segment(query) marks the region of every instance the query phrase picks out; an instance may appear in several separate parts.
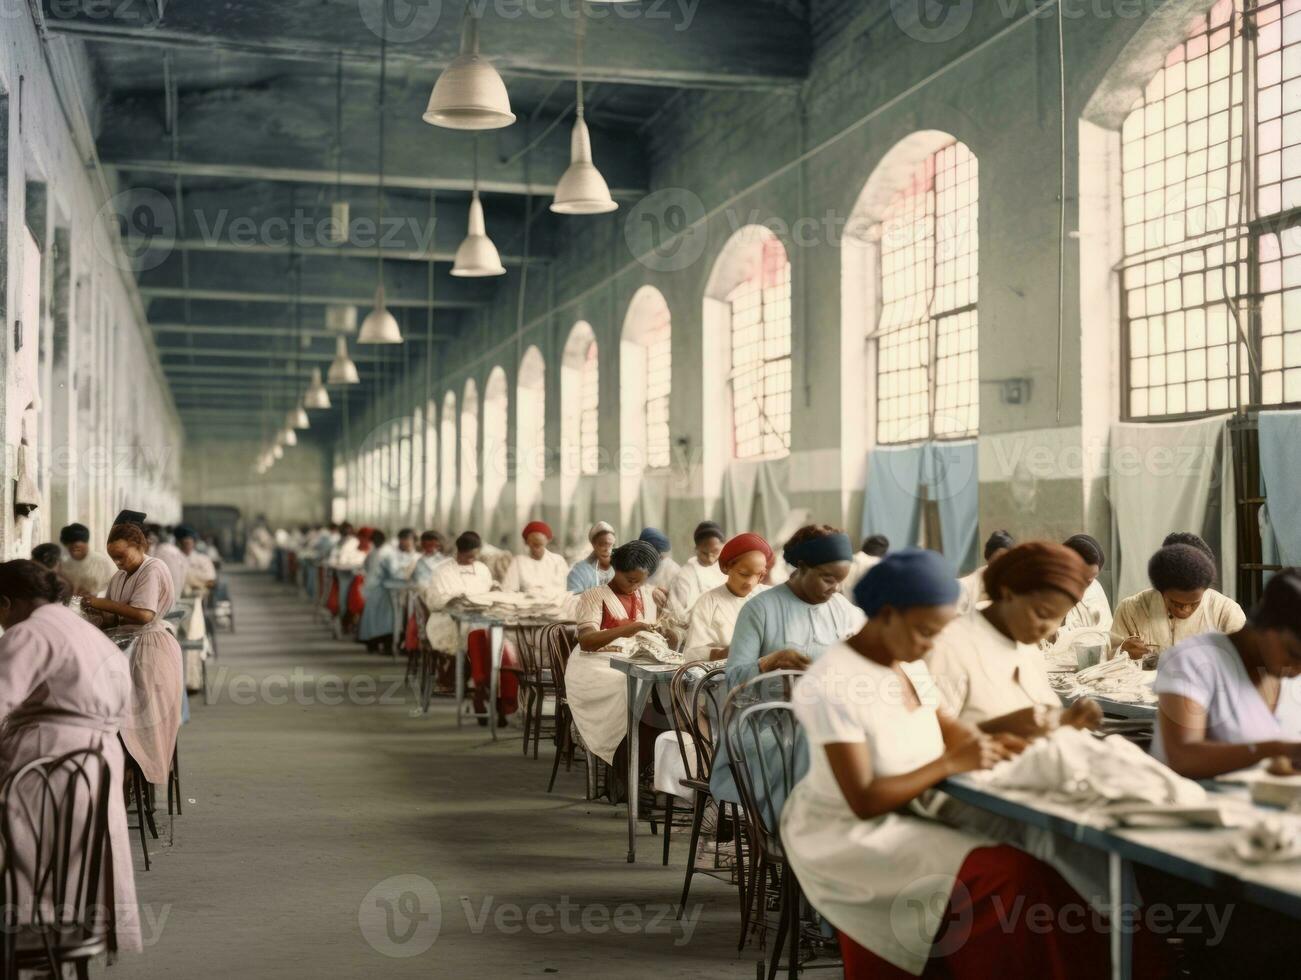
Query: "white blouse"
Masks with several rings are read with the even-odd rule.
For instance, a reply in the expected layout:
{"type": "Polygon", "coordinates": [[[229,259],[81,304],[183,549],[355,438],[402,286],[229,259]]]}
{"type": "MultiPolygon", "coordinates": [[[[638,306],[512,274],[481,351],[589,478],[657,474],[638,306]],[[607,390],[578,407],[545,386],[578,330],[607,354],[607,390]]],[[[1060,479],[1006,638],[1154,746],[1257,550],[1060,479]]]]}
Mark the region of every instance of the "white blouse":
{"type": "Polygon", "coordinates": [[[681,622],[686,622],[696,602],[705,592],[723,585],[727,578],[717,561],[709,566],[700,565],[698,557],[692,556],[682,568],[670,584],[667,613],[681,622]]]}
{"type": "Polygon", "coordinates": [[[501,591],[550,594],[566,592],[569,568],[564,558],[556,552],[546,551],[541,559],[535,559],[529,554],[515,555],[502,580],[501,591]]]}
{"type": "Polygon", "coordinates": [[[948,711],[969,724],[978,724],[1037,704],[1060,707],[1061,701],[1049,683],[1044,654],[1035,646],[1019,643],[999,632],[979,610],[955,618],[936,638],[935,644],[926,661],[948,711]]]}
{"type": "Polygon", "coordinates": [[[694,604],[691,610],[684,650],[686,660],[709,660],[713,649],[730,645],[734,629],[741,610],[749,599],[765,590],[766,586],[758,585],[747,597],[738,597],[731,592],[727,585],[723,584],[704,593],[694,604]]]}

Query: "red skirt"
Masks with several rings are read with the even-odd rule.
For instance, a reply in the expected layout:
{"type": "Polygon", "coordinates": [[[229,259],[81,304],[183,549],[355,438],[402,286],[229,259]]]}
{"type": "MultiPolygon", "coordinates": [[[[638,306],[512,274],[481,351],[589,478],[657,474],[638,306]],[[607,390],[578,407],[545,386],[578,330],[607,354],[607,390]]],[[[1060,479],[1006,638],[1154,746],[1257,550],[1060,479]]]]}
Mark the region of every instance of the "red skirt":
{"type": "Polygon", "coordinates": [[[331,576],[330,581],[330,587],[326,603],[326,607],[332,617],[337,617],[339,613],[340,607],[339,583],[337,577],[331,576]]]}
{"type": "MultiPolygon", "coordinates": [[[[488,630],[473,630],[467,636],[467,655],[472,679],[476,692],[476,710],[482,711],[490,683],[491,648],[488,630]]],[[[512,714],[518,709],[518,680],[513,672],[502,670],[499,674],[498,707],[501,713],[507,715],[512,714]]],[[[502,666],[518,666],[518,658],[511,644],[503,640],[502,666]]]]}
{"type": "Polygon", "coordinates": [[[347,606],[348,613],[355,617],[361,615],[365,606],[365,602],[362,592],[362,587],[364,583],[364,576],[359,574],[353,577],[348,593],[347,606]]]}
{"type": "MultiPolygon", "coordinates": [[[[1054,869],[1016,848],[1003,845],[978,848],[969,853],[956,878],[960,886],[948,904],[932,955],[923,973],[923,978],[987,978],[993,972],[1009,977],[1033,977],[1045,980],[1092,980],[1109,975],[1109,933],[1097,926],[1099,918],[1054,869]]],[[[913,976],[839,933],[846,980],[906,980],[913,976]]],[[[1164,951],[1151,934],[1138,931],[1134,936],[1135,976],[1164,977],[1170,973],[1164,951]]]]}
{"type": "Polygon", "coordinates": [[[417,618],[414,614],[407,617],[406,626],[403,642],[403,650],[409,652],[417,652],[420,648],[420,632],[417,618]]]}

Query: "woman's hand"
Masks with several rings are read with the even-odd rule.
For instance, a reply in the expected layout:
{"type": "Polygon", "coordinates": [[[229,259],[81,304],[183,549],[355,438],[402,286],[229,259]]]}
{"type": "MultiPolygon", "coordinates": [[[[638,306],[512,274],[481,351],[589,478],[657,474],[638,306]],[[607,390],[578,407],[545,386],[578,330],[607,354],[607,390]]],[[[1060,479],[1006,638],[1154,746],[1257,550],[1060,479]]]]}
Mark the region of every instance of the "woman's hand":
{"type": "Polygon", "coordinates": [[[1083,697],[1076,701],[1062,712],[1060,718],[1060,725],[1087,730],[1095,730],[1101,726],[1103,719],[1103,711],[1099,704],[1091,698],[1083,697]]]}
{"type": "Polygon", "coordinates": [[[651,624],[639,621],[632,621],[619,628],[623,637],[630,637],[644,631],[653,630],[654,626],[651,624]]]}
{"type": "Polygon", "coordinates": [[[659,586],[655,586],[652,590],[652,596],[657,607],[662,609],[668,604],[668,594],[667,590],[659,586]]]}
{"type": "Polygon", "coordinates": [[[1007,751],[1010,756],[1020,755],[1030,745],[1029,741],[1016,735],[1005,732],[989,736],[1007,751]]]}
{"type": "Polygon", "coordinates": [[[1137,635],[1132,635],[1124,640],[1119,649],[1127,654],[1131,659],[1140,660],[1147,654],[1154,651],[1154,647],[1144,641],[1142,637],[1137,635]]]}
{"type": "Polygon", "coordinates": [[[1012,757],[1013,753],[996,738],[981,734],[959,743],[947,752],[944,757],[946,771],[951,775],[991,768],[999,762],[1012,757]]]}
{"type": "Polygon", "coordinates": [[[760,658],[758,664],[760,672],[769,672],[777,670],[805,670],[811,663],[811,659],[803,653],[793,649],[783,649],[760,658]]]}

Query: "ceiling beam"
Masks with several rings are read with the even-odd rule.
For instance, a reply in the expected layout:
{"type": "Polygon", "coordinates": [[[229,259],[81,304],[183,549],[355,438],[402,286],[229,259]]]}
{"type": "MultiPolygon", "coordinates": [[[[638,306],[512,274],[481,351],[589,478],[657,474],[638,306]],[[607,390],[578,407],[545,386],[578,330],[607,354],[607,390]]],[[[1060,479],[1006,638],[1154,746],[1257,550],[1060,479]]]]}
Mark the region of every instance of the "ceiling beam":
{"type": "MultiPolygon", "coordinates": [[[[446,193],[433,203],[429,193],[385,189],[382,221],[377,209],[378,189],[294,184],[261,181],[227,182],[186,181],[179,203],[175,179],[123,172],[130,184],[113,197],[129,254],[145,258],[137,267],[156,262],[172,250],[286,255],[290,252],[317,257],[375,258],[377,246],[389,260],[451,262],[467,233],[469,196],[446,193]],[[337,197],[349,204],[348,237],[344,244],[336,244],[330,206],[337,197]]],[[[484,200],[488,232],[498,246],[504,265],[522,265],[526,210],[522,198],[490,194],[484,200]]],[[[534,221],[528,233],[531,261],[542,261],[553,252],[548,221],[534,221]]]]}
{"type": "MultiPolygon", "coordinates": [[[[265,85],[182,92],[176,137],[166,132],[163,94],[154,92],[121,94],[101,106],[97,145],[101,162],[118,170],[210,179],[256,180],[364,188],[378,187],[381,161],[378,146],[378,84],[360,79],[346,96],[341,160],[336,152],[334,86],[321,79],[289,76],[265,85]]],[[[384,184],[390,188],[471,193],[475,180],[475,136],[431,126],[421,120],[428,92],[390,91],[385,116],[384,184]]],[[[541,118],[531,127],[520,125],[479,136],[479,188],[484,192],[550,197],[570,161],[570,117],[551,127],[552,118],[541,118]]],[[[595,159],[615,196],[639,199],[648,189],[647,153],[630,131],[591,125],[595,159]]]]}
{"type": "MultiPolygon", "coordinates": [[[[156,267],[143,269],[138,276],[139,291],[146,299],[171,297],[262,302],[293,303],[296,293],[294,271],[289,261],[274,261],[260,255],[220,253],[207,256],[201,261],[185,262],[183,253],[169,253],[156,267]]],[[[392,308],[453,309],[482,307],[491,301],[494,289],[492,281],[459,279],[447,275],[445,266],[435,272],[432,305],[428,299],[428,270],[419,263],[385,263],[384,279],[388,305],[392,308]]],[[[368,309],[373,300],[377,277],[377,262],[373,259],[324,259],[307,256],[297,263],[302,275],[297,291],[300,304],[315,306],[332,303],[354,304],[368,309]]]]}
{"type": "MultiPolygon", "coordinates": [[[[189,347],[170,347],[158,346],[159,357],[185,357],[208,358],[217,357],[271,361],[282,360],[291,365],[296,360],[329,363],[334,357],[334,352],[309,349],[300,351],[280,350],[269,348],[221,348],[197,346],[189,347]]],[[[367,352],[367,346],[353,345],[350,349],[351,358],[357,363],[400,363],[400,359],[367,352]]]]}
{"type": "MultiPolygon", "coordinates": [[[[170,377],[182,375],[216,376],[229,375],[249,377],[284,379],[290,374],[285,369],[237,364],[229,364],[208,363],[206,364],[168,364],[164,366],[165,373],[170,377]]],[[[363,361],[358,363],[359,369],[375,366],[376,362],[363,361]]],[[[188,383],[188,379],[175,378],[176,382],[182,384],[188,383]]],[[[379,380],[377,376],[372,375],[371,380],[379,380]]],[[[331,390],[335,390],[335,386],[331,386],[331,390]]]]}
{"type": "MultiPolygon", "coordinates": [[[[198,336],[249,337],[272,339],[300,336],[311,339],[328,338],[332,343],[337,334],[324,329],[303,327],[299,332],[292,325],[272,326],[188,324],[182,323],[156,323],[151,324],[155,334],[174,334],[198,336]]],[[[410,342],[422,343],[427,340],[422,330],[414,330],[403,340],[410,342]]],[[[432,340],[439,342],[451,339],[451,335],[435,333],[432,340]]],[[[355,343],[355,335],[346,335],[351,343],[355,343]]]]}
{"type": "MultiPolygon", "coordinates": [[[[746,0],[736,2],[672,0],[619,7],[596,4],[588,10],[584,74],[591,81],[677,87],[764,89],[790,87],[806,77],[812,48],[807,20],[784,6],[746,0]]],[[[162,19],[133,4],[134,17],[104,16],[116,6],[104,0],[42,0],[47,31],[112,43],[326,63],[341,53],[349,62],[374,68],[377,62],[383,0],[282,0],[248,6],[233,17],[227,4],[169,3],[162,19]]],[[[552,79],[572,77],[578,5],[571,0],[474,0],[474,9],[482,14],[482,51],[506,75],[552,79]]],[[[409,66],[426,77],[428,87],[457,53],[463,0],[445,0],[441,3],[410,4],[414,17],[409,25],[389,27],[389,59],[394,66],[409,66]]]]}

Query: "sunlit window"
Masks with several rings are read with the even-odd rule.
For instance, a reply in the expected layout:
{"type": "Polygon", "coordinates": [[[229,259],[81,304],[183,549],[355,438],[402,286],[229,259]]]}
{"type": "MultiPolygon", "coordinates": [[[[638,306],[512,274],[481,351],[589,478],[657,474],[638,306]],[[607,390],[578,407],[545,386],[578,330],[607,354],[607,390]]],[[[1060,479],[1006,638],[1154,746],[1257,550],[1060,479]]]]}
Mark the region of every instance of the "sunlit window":
{"type": "Polygon", "coordinates": [[[447,532],[451,534],[452,503],[456,493],[457,483],[457,439],[456,398],[453,392],[449,391],[444,396],[440,427],[440,498],[439,503],[443,523],[447,532]]]}
{"type": "Polygon", "coordinates": [[[761,241],[761,255],[751,274],[727,295],[731,316],[731,385],[734,455],[738,458],[780,456],[789,453],[791,428],[791,290],[790,265],[781,242],[773,236],[761,241]]]}

